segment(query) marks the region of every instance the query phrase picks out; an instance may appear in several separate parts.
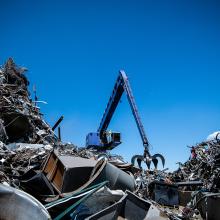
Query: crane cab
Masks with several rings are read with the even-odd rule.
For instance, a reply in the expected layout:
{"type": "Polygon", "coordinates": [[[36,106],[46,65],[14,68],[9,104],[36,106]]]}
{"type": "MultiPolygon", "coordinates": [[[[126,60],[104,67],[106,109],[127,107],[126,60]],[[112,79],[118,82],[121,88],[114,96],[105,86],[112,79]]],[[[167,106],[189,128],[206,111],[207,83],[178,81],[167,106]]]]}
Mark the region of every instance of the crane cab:
{"type": "Polygon", "coordinates": [[[101,150],[110,150],[114,148],[120,144],[121,144],[121,134],[118,132],[106,131],[101,134],[100,132],[93,132],[89,133],[86,137],[86,148],[93,148],[101,150]]]}

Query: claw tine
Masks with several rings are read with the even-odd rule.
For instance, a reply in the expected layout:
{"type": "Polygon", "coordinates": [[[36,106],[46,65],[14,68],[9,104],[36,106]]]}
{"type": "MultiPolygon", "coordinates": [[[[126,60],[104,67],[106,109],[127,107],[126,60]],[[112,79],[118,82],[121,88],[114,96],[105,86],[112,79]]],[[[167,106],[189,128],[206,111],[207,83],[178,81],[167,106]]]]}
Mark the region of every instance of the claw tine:
{"type": "Polygon", "coordinates": [[[149,169],[150,169],[151,161],[150,160],[146,160],[146,164],[148,168],[149,169]]]}
{"type": "Polygon", "coordinates": [[[135,160],[140,157],[138,156],[140,155],[134,155],[131,160],[132,165],[136,164],[135,163],[135,160]]]}
{"type": "Polygon", "coordinates": [[[139,158],[138,157],[137,162],[139,167],[142,171],[142,167],[141,164],[142,160],[139,158]]]}
{"type": "Polygon", "coordinates": [[[153,158],[152,161],[154,165],[155,169],[157,169],[158,161],[156,158],[153,158]]]}
{"type": "Polygon", "coordinates": [[[141,163],[143,160],[143,156],[141,155],[134,155],[131,160],[132,165],[134,166],[135,164],[136,159],[138,164],[138,165],[140,169],[142,169],[141,164],[141,163]]]}
{"type": "Polygon", "coordinates": [[[160,157],[163,167],[165,166],[165,158],[160,154],[154,154],[152,157],[153,159],[158,157],[159,159],[160,157]]]}

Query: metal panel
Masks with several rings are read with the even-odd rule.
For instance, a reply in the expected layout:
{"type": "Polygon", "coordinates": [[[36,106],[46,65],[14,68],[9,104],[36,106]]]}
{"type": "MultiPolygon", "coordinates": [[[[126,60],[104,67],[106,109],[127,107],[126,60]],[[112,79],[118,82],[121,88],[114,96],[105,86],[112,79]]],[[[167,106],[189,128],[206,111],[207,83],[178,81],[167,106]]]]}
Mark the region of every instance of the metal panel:
{"type": "Polygon", "coordinates": [[[41,219],[42,220],[46,220],[51,219],[50,215],[49,214],[45,208],[40,202],[30,195],[26,193],[25,192],[11,187],[0,184],[0,219],[9,220],[13,219],[20,220],[37,220],[41,219]]]}
{"type": "Polygon", "coordinates": [[[89,179],[91,173],[96,164],[96,161],[92,159],[87,159],[78,157],[70,156],[58,156],[58,152],[52,152],[44,167],[43,172],[46,176],[51,182],[54,187],[59,193],[70,192],[75,190],[86,183],[89,179]]]}

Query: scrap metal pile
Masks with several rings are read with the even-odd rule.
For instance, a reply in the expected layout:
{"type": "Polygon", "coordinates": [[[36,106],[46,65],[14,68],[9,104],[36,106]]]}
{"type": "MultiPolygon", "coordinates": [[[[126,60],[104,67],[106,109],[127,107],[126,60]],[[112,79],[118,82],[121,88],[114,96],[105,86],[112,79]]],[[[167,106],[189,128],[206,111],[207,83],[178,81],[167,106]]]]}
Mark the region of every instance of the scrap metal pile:
{"type": "Polygon", "coordinates": [[[219,219],[220,212],[214,207],[218,207],[220,190],[220,143],[218,139],[201,143],[191,148],[192,157],[184,164],[179,163],[179,169],[169,174],[166,170],[145,170],[131,163],[126,163],[121,156],[113,155],[108,152],[100,152],[91,149],[79,148],[72,144],[63,143],[55,134],[50,126],[44,121],[36,100],[32,100],[28,91],[29,83],[25,75],[26,69],[18,67],[11,58],[10,58],[0,70],[0,219],[73,219],[77,220],[84,219],[205,219],[219,219]]]}
{"type": "Polygon", "coordinates": [[[184,163],[178,162],[179,168],[175,171],[171,173],[162,171],[144,171],[137,176],[136,181],[138,184],[137,194],[146,199],[150,198],[157,202],[170,218],[175,219],[219,219],[220,215],[220,212],[218,208],[220,203],[220,141],[217,137],[219,133],[217,135],[214,139],[200,143],[191,147],[191,155],[188,161],[184,163]],[[169,208],[173,206],[178,208],[177,210],[169,208]]]}
{"type": "Polygon", "coordinates": [[[202,181],[202,188],[203,188],[211,192],[220,192],[220,140],[216,138],[216,139],[203,142],[191,147],[191,159],[187,161],[187,162],[183,164],[179,163],[179,169],[175,172],[173,173],[173,177],[175,181],[181,181],[179,180],[190,181],[194,181],[198,180],[202,181]]]}

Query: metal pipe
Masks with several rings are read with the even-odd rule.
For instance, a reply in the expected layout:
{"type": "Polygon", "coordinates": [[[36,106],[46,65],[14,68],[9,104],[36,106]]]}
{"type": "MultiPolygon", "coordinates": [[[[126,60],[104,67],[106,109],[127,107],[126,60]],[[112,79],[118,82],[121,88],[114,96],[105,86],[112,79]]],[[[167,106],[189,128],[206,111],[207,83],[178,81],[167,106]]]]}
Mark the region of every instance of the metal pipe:
{"type": "Polygon", "coordinates": [[[61,127],[59,125],[58,130],[58,138],[61,142],[61,127]]]}
{"type": "Polygon", "coordinates": [[[53,132],[57,127],[62,121],[64,117],[65,116],[61,116],[58,120],[54,125],[52,128],[53,132]]]}

